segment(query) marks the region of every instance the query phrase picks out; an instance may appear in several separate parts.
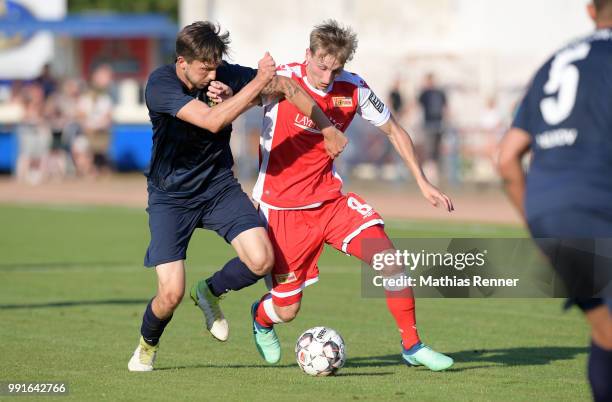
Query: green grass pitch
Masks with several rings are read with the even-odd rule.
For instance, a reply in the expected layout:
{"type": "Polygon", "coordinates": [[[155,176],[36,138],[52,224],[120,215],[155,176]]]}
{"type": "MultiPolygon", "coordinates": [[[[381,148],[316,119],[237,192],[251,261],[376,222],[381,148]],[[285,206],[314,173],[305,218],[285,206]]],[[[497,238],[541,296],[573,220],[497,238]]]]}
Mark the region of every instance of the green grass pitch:
{"type": "MultiPolygon", "coordinates": [[[[358,261],[328,248],[320,261],[321,281],[306,290],[301,315],[292,323],[278,328],[284,352],[279,366],[265,366],[254,348],[250,327],[249,305],[265,291],[262,283],[228,296],[222,305],[231,325],[230,341],[220,344],[204,333],[200,312],[186,297],[163,336],[154,373],[128,373],[126,364],[138,341],[140,321],[145,304],[155,291],[156,279],[153,271],[142,268],[142,258],[149,238],[145,211],[127,208],[61,207],[0,205],[0,381],[63,381],[68,383],[70,394],[48,400],[315,400],[393,400],[444,401],[491,400],[516,401],[535,400],[586,400],[590,398],[585,376],[588,332],[582,316],[574,310],[563,314],[560,300],[476,299],[418,299],[417,315],[421,337],[437,349],[450,354],[457,362],[451,371],[440,373],[404,366],[399,357],[399,337],[383,300],[361,298],[358,261]],[[297,367],[292,350],[299,332],[317,324],[338,329],[347,343],[348,361],[337,377],[315,378],[304,375],[297,367]]],[[[522,230],[516,227],[415,221],[391,221],[386,225],[393,237],[523,236],[522,230]]],[[[198,230],[189,248],[187,276],[188,284],[211,273],[233,255],[233,250],[213,233],[198,230]]]]}

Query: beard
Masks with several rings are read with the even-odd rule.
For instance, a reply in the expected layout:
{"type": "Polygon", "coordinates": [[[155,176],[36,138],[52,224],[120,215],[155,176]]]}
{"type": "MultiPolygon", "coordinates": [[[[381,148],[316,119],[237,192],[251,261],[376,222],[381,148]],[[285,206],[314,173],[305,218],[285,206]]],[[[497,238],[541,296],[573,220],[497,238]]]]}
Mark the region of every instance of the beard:
{"type": "Polygon", "coordinates": [[[194,88],[199,90],[203,89],[209,85],[209,81],[208,80],[202,81],[198,81],[193,79],[187,70],[185,73],[185,77],[194,88]]]}

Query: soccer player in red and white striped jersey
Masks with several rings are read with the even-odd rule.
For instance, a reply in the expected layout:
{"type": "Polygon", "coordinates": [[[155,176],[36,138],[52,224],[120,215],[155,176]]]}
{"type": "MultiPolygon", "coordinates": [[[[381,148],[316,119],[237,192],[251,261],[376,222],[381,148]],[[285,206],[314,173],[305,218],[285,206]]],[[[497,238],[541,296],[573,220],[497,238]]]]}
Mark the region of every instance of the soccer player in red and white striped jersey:
{"type": "MultiPolygon", "coordinates": [[[[364,200],[356,194],[342,192],[342,181],[327,153],[321,132],[314,122],[298,110],[295,106],[272,93],[264,102],[265,112],[260,148],[260,170],[252,196],[259,202],[260,214],[265,220],[275,252],[275,266],[268,282],[269,292],[252,305],[254,335],[257,348],[266,361],[273,364],[280,360],[280,344],[273,325],[293,320],[298,313],[304,287],[318,281],[318,259],[326,243],[369,264],[377,253],[395,253],[395,248],[385,232],[381,216],[364,200]]],[[[357,113],[385,133],[412,173],[424,197],[434,206],[441,205],[450,212],[453,208],[451,200],[428,181],[420,167],[410,137],[394,118],[387,107],[358,75],[345,71],[344,66],[353,56],[357,43],[356,34],[350,29],[330,20],[315,27],[311,34],[305,62],[281,65],[276,73],[291,78],[311,96],[333,124],[341,131],[345,131],[357,113]]],[[[411,365],[424,365],[435,371],[447,369],[454,363],[451,358],[433,350],[421,342],[416,327],[414,298],[411,289],[405,286],[385,287],[388,308],[395,320],[401,334],[404,360],[411,365]]],[[[383,277],[401,279],[405,274],[404,266],[388,265],[382,271],[383,277]]]]}

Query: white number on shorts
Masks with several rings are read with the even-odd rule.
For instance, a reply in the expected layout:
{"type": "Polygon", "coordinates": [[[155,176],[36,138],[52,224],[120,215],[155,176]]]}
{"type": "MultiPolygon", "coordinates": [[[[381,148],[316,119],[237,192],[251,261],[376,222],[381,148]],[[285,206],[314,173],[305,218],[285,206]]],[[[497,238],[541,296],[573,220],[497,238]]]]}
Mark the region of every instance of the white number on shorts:
{"type": "Polygon", "coordinates": [[[543,99],[540,103],[540,107],[544,120],[550,125],[554,125],[558,124],[567,118],[570,114],[575,104],[580,72],[573,62],[586,58],[590,50],[590,45],[586,43],[580,45],[560,52],[551,63],[548,80],[544,86],[544,92],[549,95],[559,92],[555,95],[543,99]]]}
{"type": "Polygon", "coordinates": [[[348,206],[352,209],[357,211],[359,213],[364,216],[370,213],[373,209],[369,204],[363,204],[353,197],[349,197],[347,201],[348,206]]]}

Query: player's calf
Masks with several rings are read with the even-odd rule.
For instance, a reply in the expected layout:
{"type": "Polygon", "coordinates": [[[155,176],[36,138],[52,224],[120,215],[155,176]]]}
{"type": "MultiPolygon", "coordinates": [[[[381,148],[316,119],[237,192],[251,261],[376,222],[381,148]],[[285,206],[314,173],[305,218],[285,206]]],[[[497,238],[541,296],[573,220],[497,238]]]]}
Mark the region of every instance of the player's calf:
{"type": "Polygon", "coordinates": [[[163,319],[171,315],[181,302],[184,296],[185,288],[185,283],[184,264],[182,260],[163,264],[156,266],[156,270],[158,278],[158,287],[157,294],[152,303],[152,308],[156,316],[163,319]]]}
{"type": "Polygon", "coordinates": [[[289,322],[296,318],[301,306],[301,302],[297,302],[288,306],[279,306],[274,303],[274,309],[278,317],[285,323],[289,322]]]}
{"type": "Polygon", "coordinates": [[[592,328],[592,337],[594,342],[602,348],[606,350],[612,351],[612,314],[607,305],[603,304],[586,312],[586,316],[592,328]]]}

